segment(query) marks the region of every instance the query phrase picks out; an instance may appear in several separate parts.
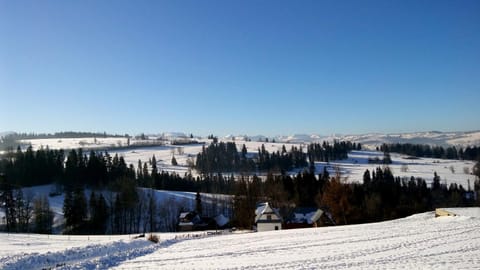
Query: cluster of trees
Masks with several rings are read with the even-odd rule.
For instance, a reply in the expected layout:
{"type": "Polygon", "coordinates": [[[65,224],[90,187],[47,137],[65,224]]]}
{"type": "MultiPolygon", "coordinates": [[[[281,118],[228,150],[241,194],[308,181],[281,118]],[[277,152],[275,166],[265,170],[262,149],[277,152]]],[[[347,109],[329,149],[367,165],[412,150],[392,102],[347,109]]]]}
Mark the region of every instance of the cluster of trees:
{"type": "Polygon", "coordinates": [[[333,145],[329,143],[324,141],[322,144],[318,143],[313,143],[308,146],[307,149],[308,156],[310,161],[317,161],[328,162],[332,160],[340,160],[348,158],[348,152],[355,150],[361,150],[361,144],[353,143],[349,141],[334,141],[333,145]]]}
{"type": "Polygon", "coordinates": [[[203,146],[202,151],[198,154],[196,159],[195,168],[199,170],[203,174],[211,173],[224,172],[231,172],[240,170],[244,165],[245,167],[246,158],[241,161],[235,143],[231,142],[221,142],[217,143],[212,143],[207,147],[203,146]]]}
{"type": "Polygon", "coordinates": [[[6,180],[4,176],[0,174],[0,206],[3,210],[5,214],[5,226],[4,230],[10,232],[26,232],[47,233],[51,233],[54,215],[50,208],[48,200],[45,196],[36,197],[31,194],[24,194],[22,189],[14,186],[6,180]]]}
{"type": "Polygon", "coordinates": [[[124,135],[112,134],[108,134],[105,132],[83,132],[65,131],[67,132],[44,133],[14,133],[7,135],[17,140],[39,139],[58,138],[81,138],[96,137],[100,138],[111,137],[129,137],[128,133],[124,135]]]}
{"type": "Polygon", "coordinates": [[[28,147],[25,152],[18,148],[16,152],[9,152],[6,158],[0,160],[0,171],[4,173],[8,178],[12,185],[24,187],[54,183],[60,183],[65,185],[75,183],[98,187],[105,186],[121,177],[126,177],[135,178],[135,170],[133,165],[129,166],[124,161],[123,157],[116,155],[112,157],[107,153],[98,153],[92,150],[87,156],[81,149],[77,150],[71,150],[65,158],[64,150],[51,150],[47,148],[42,148],[36,151],[32,151],[32,147],[28,147]]]}
{"type": "Polygon", "coordinates": [[[383,144],[379,149],[380,151],[389,152],[394,152],[408,155],[416,157],[425,157],[429,158],[450,159],[473,160],[480,160],[480,147],[476,146],[469,146],[465,148],[458,148],[454,146],[447,147],[445,148],[441,146],[433,146],[421,144],[412,144],[408,143],[404,144],[397,143],[395,144],[383,144]]]}
{"type": "Polygon", "coordinates": [[[222,172],[243,172],[266,171],[284,172],[296,168],[304,168],[316,161],[325,161],[346,159],[350,150],[361,149],[361,145],[356,143],[336,141],[332,144],[323,141],[323,144],[313,143],[307,146],[307,152],[301,147],[292,146],[288,151],[283,144],[282,149],[272,153],[268,152],[263,144],[258,150],[258,153],[253,157],[249,157],[245,145],[243,145],[239,153],[234,142],[227,142],[213,143],[207,147],[203,147],[201,152],[197,156],[195,168],[204,174],[222,172]]]}
{"type": "MultiPolygon", "coordinates": [[[[258,150],[257,158],[253,159],[256,169],[263,171],[267,171],[284,172],[296,168],[300,168],[308,166],[307,156],[304,152],[302,147],[292,146],[288,153],[285,147],[286,146],[282,146],[282,152],[278,151],[270,153],[266,150],[263,144],[258,150]]],[[[242,150],[242,159],[245,155],[246,149],[245,150],[245,146],[242,150]]]]}
{"type": "Polygon", "coordinates": [[[64,172],[64,160],[65,158],[63,150],[51,150],[47,148],[42,148],[36,151],[33,151],[31,146],[24,151],[22,151],[19,146],[15,152],[8,152],[5,158],[0,159],[0,172],[3,172],[8,179],[10,179],[12,185],[26,187],[26,186],[41,185],[51,183],[54,181],[59,181],[62,179],[64,172]]]}

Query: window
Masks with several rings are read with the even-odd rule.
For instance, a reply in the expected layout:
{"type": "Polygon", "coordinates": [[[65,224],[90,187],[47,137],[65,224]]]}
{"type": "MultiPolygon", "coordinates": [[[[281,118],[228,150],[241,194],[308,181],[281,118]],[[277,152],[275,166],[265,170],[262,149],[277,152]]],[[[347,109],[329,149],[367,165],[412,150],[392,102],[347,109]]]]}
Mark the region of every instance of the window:
{"type": "Polygon", "coordinates": [[[267,220],[270,220],[268,221],[272,220],[272,218],[270,214],[268,215],[267,216],[267,220]]]}

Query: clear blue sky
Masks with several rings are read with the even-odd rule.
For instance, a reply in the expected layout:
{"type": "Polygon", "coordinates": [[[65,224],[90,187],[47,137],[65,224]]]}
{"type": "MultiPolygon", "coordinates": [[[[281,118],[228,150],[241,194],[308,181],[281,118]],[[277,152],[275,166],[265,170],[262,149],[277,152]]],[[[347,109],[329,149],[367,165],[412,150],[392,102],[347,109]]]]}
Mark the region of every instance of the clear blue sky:
{"type": "Polygon", "coordinates": [[[343,133],[480,130],[480,1],[277,1],[223,1],[145,1],[22,1],[0,0],[0,131],[41,132],[68,131],[102,131],[133,134],[144,132],[180,131],[203,135],[249,134],[286,135],[296,133],[343,133]]]}

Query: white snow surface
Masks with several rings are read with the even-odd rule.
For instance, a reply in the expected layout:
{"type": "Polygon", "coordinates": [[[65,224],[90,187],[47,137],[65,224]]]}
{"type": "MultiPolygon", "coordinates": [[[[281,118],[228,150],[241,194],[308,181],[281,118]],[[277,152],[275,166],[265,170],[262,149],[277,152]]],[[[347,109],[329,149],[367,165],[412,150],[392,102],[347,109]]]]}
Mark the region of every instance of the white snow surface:
{"type": "Polygon", "coordinates": [[[183,238],[176,234],[158,234],[161,240],[159,244],[154,244],[142,239],[134,239],[129,235],[113,236],[86,236],[6,234],[0,234],[0,269],[104,269],[108,268],[121,269],[480,269],[480,223],[479,208],[448,208],[460,216],[434,218],[434,212],[429,212],[391,221],[367,224],[277,231],[257,233],[229,234],[200,238],[183,238]]]}

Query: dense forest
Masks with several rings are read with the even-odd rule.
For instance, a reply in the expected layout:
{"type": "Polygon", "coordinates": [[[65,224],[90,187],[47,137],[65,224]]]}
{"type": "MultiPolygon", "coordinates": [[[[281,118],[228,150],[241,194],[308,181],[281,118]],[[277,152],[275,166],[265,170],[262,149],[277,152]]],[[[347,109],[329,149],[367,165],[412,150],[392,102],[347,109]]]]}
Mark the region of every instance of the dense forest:
{"type": "Polygon", "coordinates": [[[476,161],[480,160],[480,147],[474,146],[469,146],[465,148],[458,148],[454,146],[449,147],[445,148],[441,146],[433,146],[421,144],[402,144],[399,143],[395,144],[382,144],[379,150],[385,152],[392,152],[409,155],[415,157],[437,158],[442,159],[472,160],[476,161]]]}
{"type": "Polygon", "coordinates": [[[246,173],[259,172],[285,172],[297,168],[303,168],[313,164],[316,161],[326,161],[347,159],[349,150],[361,150],[361,145],[356,143],[336,141],[332,144],[323,141],[323,144],[313,143],[307,146],[306,153],[302,147],[293,146],[287,150],[284,144],[282,149],[272,153],[268,152],[263,144],[261,146],[253,157],[248,157],[247,149],[244,144],[240,152],[236,149],[236,144],[232,142],[226,142],[212,143],[207,147],[203,147],[201,152],[197,155],[195,168],[203,174],[226,172],[242,172],[246,173]]]}
{"type": "MultiPolygon", "coordinates": [[[[157,202],[151,188],[158,189],[212,193],[232,195],[232,200],[224,202],[223,206],[204,212],[213,215],[221,213],[230,214],[234,226],[248,228],[252,227],[255,204],[261,201],[268,201],[283,213],[296,206],[317,206],[331,213],[336,224],[347,224],[386,220],[430,210],[440,206],[471,206],[479,203],[475,196],[480,190],[480,181],[473,182],[473,187],[464,187],[453,184],[447,187],[441,184],[441,178],[435,174],[433,184],[428,184],[424,179],[395,177],[387,166],[379,167],[373,171],[365,171],[362,184],[347,182],[338,172],[331,176],[325,166],[321,172],[316,172],[311,165],[315,161],[327,161],[347,157],[348,151],[361,148],[362,146],[346,142],[315,144],[308,145],[305,152],[301,147],[269,153],[263,146],[254,155],[247,153],[245,147],[238,153],[234,144],[217,142],[203,148],[195,165],[201,170],[205,165],[204,173],[195,178],[190,174],[181,175],[162,171],[158,168],[155,156],[144,162],[139,160],[137,166],[127,165],[122,156],[112,156],[107,152],[70,150],[66,153],[62,150],[40,149],[34,152],[31,147],[22,152],[20,148],[8,153],[0,162],[0,201],[5,214],[5,230],[18,232],[29,231],[48,233],[52,231],[53,215],[46,197],[35,198],[29,194],[23,194],[21,187],[55,183],[59,190],[53,190],[50,196],[64,195],[64,205],[65,227],[61,230],[66,233],[131,233],[151,231],[175,231],[178,212],[189,207],[172,201],[165,204],[157,202]],[[302,172],[295,175],[286,174],[287,170],[296,167],[304,168],[302,172]],[[254,170],[253,173],[233,173],[237,170],[254,170]],[[262,170],[267,173],[261,177],[254,173],[262,170]]],[[[472,169],[475,176],[480,177],[480,162],[472,169]]]]}

